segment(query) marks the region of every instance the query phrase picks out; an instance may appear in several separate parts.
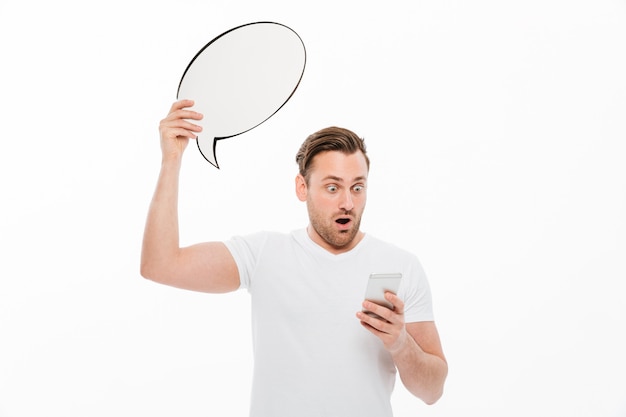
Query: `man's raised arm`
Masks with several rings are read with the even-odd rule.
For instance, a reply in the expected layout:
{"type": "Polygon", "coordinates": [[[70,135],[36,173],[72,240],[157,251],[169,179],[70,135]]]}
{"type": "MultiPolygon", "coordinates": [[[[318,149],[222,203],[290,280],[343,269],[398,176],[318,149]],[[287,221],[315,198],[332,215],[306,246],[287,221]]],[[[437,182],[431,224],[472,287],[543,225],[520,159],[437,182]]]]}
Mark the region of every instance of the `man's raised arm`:
{"type": "Polygon", "coordinates": [[[159,128],[161,141],[162,161],[160,173],[148,214],[144,232],[141,260],[141,275],[156,282],[190,290],[216,293],[236,290],[239,286],[239,276],[237,266],[230,252],[222,242],[207,242],[181,248],[179,242],[178,203],[179,177],[183,154],[190,139],[195,139],[202,128],[189,120],[202,120],[202,115],[188,108],[194,105],[192,100],[180,100],[173,104],[167,117],[160,122],[159,128]]]}

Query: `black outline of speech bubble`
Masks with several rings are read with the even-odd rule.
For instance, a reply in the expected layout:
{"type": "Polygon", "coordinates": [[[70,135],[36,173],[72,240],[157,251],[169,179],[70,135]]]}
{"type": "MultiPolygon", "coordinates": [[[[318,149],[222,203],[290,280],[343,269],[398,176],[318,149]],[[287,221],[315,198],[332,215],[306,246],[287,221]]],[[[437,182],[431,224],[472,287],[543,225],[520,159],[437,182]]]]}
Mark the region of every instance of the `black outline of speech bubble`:
{"type": "Polygon", "coordinates": [[[217,168],[220,169],[218,162],[217,163],[216,148],[217,142],[220,140],[231,138],[247,132],[257,127],[269,119],[279,111],[291,98],[297,89],[303,77],[306,66],[307,57],[306,48],[302,39],[292,28],[280,23],[269,21],[260,21],[245,24],[235,27],[217,36],[209,42],[197,52],[186,68],[180,80],[177,91],[176,97],[178,98],[179,91],[186,74],[194,62],[202,53],[208,47],[219,39],[231,32],[244,27],[259,24],[273,24],[281,26],[293,32],[298,38],[302,44],[304,52],[304,62],[301,75],[292,92],[278,108],[266,118],[257,124],[241,132],[226,136],[213,138],[213,155],[215,158],[216,163],[214,164],[204,155],[198,141],[195,141],[201,154],[206,161],[217,168]]]}

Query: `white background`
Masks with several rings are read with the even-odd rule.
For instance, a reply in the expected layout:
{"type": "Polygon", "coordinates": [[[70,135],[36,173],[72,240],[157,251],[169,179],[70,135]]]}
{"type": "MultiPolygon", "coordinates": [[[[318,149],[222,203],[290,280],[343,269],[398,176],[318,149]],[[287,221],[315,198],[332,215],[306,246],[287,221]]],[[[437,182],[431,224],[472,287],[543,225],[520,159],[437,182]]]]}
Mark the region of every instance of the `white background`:
{"type": "Polygon", "coordinates": [[[239,24],[267,20],[285,23],[299,33],[307,47],[307,68],[297,93],[274,118],[245,135],[218,143],[219,171],[204,161],[193,144],[187,150],[181,181],[181,239],[184,244],[221,239],[262,229],[287,231],[307,225],[306,209],[293,195],[294,154],[305,136],[329,124],[348,127],[367,139],[372,165],[364,230],[415,252],[420,257],[433,287],[436,317],[450,369],[444,397],[432,407],[408,396],[399,382],[393,398],[396,416],[626,416],[626,313],[623,282],[626,277],[626,3],[622,1],[353,1],[161,1],[143,2],[1,1],[0,6],[1,78],[0,225],[0,416],[246,416],[252,365],[247,292],[208,296],[162,286],[142,279],[138,272],[143,224],[160,165],[157,125],[174,100],[180,76],[195,53],[213,37],[239,24]]]}

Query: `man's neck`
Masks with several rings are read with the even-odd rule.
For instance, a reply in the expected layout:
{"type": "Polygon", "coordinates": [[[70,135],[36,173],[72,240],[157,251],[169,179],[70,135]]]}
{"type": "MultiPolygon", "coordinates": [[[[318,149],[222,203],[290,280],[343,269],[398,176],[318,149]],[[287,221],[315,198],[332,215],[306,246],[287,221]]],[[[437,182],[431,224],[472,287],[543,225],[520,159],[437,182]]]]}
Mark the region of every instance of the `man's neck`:
{"type": "Polygon", "coordinates": [[[345,245],[341,246],[336,246],[331,244],[321,237],[310,224],[309,224],[306,230],[308,235],[312,241],[325,250],[335,255],[337,255],[348,252],[355,248],[359,244],[363,238],[365,234],[359,230],[353,239],[345,245]]]}

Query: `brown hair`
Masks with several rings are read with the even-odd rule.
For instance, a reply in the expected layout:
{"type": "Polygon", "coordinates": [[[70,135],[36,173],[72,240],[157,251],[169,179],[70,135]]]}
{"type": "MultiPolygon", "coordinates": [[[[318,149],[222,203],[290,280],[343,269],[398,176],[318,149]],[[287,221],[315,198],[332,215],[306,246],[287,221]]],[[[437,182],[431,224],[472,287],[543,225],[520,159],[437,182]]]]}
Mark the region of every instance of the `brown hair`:
{"type": "Polygon", "coordinates": [[[363,139],[350,130],[333,126],[318,131],[312,134],[304,141],[296,155],[296,161],[299,167],[299,172],[305,179],[308,184],[308,175],[314,156],[325,151],[339,151],[349,155],[361,151],[365,157],[368,169],[370,163],[366,151],[366,147],[363,139]]]}

